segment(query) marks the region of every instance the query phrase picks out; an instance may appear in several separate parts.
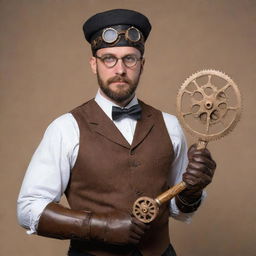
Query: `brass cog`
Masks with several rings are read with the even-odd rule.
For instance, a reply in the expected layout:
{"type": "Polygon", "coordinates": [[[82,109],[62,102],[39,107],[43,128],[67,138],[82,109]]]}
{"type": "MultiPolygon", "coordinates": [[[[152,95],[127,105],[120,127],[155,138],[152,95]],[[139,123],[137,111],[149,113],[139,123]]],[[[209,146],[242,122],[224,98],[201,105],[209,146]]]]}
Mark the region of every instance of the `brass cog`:
{"type": "Polygon", "coordinates": [[[222,72],[214,70],[202,70],[192,75],[184,81],[177,95],[177,107],[178,117],[181,123],[185,128],[189,132],[200,140],[208,142],[209,141],[218,139],[228,134],[235,126],[240,119],[241,111],[241,95],[237,86],[231,78],[222,72]],[[196,126],[203,126],[203,129],[199,130],[196,126]],[[187,110],[184,112],[184,104],[186,104],[187,110]],[[188,100],[191,102],[185,102],[185,98],[188,100]],[[195,124],[195,128],[191,123],[195,124]]]}
{"type": "Polygon", "coordinates": [[[157,216],[159,212],[159,206],[155,200],[151,198],[147,197],[139,197],[135,202],[133,206],[133,215],[139,220],[144,223],[149,223],[153,221],[157,216]]]}

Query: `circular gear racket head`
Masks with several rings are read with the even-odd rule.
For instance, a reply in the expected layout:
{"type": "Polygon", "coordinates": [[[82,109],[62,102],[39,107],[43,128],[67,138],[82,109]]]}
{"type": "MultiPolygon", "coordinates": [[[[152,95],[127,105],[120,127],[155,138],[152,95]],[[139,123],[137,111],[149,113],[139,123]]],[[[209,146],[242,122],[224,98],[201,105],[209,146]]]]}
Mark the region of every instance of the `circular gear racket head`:
{"type": "Polygon", "coordinates": [[[178,117],[183,127],[191,134],[196,137],[201,141],[207,142],[212,140],[216,140],[228,134],[235,127],[241,116],[241,95],[238,87],[231,78],[222,72],[215,70],[202,70],[192,75],[185,80],[178,92],[177,99],[177,107],[178,117]]]}

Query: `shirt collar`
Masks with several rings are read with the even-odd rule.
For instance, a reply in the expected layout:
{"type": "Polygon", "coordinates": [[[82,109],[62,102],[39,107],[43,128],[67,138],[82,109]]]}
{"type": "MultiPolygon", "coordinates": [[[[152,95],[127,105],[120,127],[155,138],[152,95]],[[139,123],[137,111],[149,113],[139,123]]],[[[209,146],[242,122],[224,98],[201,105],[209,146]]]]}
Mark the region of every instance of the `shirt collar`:
{"type": "MultiPolygon", "coordinates": [[[[112,106],[114,106],[121,107],[119,106],[113,102],[109,100],[103,96],[101,94],[99,89],[98,91],[95,98],[96,103],[98,104],[108,117],[112,120],[112,106]]],[[[134,96],[134,97],[125,108],[129,108],[133,106],[134,105],[138,104],[138,100],[136,96],[134,96]]]]}

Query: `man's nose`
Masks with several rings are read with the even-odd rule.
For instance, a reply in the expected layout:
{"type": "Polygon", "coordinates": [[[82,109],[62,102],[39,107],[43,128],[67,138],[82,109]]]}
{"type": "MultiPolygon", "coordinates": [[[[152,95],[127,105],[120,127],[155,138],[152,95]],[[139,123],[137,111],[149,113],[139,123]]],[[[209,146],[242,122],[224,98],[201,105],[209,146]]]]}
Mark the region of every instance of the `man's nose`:
{"type": "Polygon", "coordinates": [[[126,67],[122,59],[118,59],[118,60],[115,66],[115,70],[116,74],[121,75],[127,74],[126,73],[126,67]]]}

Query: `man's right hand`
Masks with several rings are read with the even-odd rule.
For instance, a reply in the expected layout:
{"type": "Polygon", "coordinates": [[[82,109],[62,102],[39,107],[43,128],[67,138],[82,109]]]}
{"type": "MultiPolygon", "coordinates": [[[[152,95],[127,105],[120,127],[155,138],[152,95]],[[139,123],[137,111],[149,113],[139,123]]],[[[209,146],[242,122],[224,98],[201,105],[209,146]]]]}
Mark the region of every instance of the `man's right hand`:
{"type": "Polygon", "coordinates": [[[111,213],[105,214],[92,214],[89,224],[90,226],[90,238],[92,239],[104,241],[104,242],[114,244],[137,244],[148,229],[149,227],[148,225],[141,222],[127,213],[119,211],[116,211],[111,213]]]}
{"type": "Polygon", "coordinates": [[[97,240],[112,244],[126,245],[127,244],[137,244],[145,233],[148,228],[149,230],[149,225],[141,222],[127,213],[119,211],[101,214],[94,213],[87,211],[69,209],[57,203],[49,203],[46,207],[41,215],[37,229],[37,234],[44,236],[62,239],[74,239],[97,240]]]}

